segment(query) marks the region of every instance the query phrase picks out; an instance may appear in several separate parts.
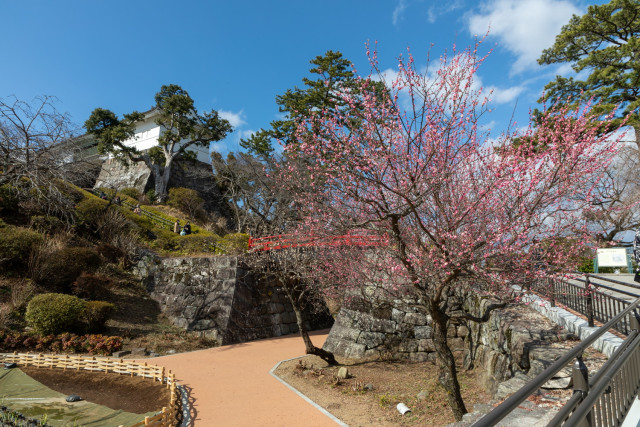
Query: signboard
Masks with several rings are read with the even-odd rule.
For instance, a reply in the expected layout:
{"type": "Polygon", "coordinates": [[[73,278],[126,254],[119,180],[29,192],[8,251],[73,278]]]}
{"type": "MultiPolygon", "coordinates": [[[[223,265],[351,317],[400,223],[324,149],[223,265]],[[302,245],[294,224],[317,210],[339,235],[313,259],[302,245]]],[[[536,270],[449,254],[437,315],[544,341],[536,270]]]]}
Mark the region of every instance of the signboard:
{"type": "Polygon", "coordinates": [[[625,248],[604,248],[602,249],[597,249],[597,259],[598,267],[627,267],[627,253],[625,248]]]}

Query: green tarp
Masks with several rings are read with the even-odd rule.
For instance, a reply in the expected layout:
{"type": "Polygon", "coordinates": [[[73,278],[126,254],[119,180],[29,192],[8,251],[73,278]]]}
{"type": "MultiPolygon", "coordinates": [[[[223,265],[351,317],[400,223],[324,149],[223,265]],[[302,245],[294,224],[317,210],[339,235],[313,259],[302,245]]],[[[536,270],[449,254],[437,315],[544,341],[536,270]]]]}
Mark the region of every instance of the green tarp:
{"type": "Polygon", "coordinates": [[[14,369],[0,370],[0,404],[34,419],[46,419],[47,424],[55,426],[108,426],[112,427],[121,425],[129,426],[143,420],[145,416],[152,416],[156,413],[136,414],[130,413],[119,410],[114,410],[104,406],[84,401],[70,403],[65,401],[67,396],[63,394],[50,389],[30,377],[15,367],[14,369]]]}

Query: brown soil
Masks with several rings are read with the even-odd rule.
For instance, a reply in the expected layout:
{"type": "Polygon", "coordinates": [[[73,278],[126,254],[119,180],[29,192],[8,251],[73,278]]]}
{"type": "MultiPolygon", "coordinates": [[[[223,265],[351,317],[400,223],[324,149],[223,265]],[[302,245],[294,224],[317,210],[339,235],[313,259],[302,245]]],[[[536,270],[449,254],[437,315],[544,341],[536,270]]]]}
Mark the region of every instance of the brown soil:
{"type": "Polygon", "coordinates": [[[67,395],[74,394],[81,396],[84,400],[109,407],[111,409],[140,414],[160,410],[164,407],[169,405],[170,394],[165,385],[144,378],[105,373],[30,367],[19,367],[22,371],[37,381],[56,391],[67,395]]]}
{"type": "MultiPolygon", "coordinates": [[[[348,368],[351,378],[344,380],[337,380],[338,367],[330,367],[317,356],[306,356],[301,359],[292,360],[281,364],[275,373],[292,386],[350,426],[400,426],[418,425],[441,426],[455,421],[447,404],[446,393],[437,381],[438,374],[436,365],[432,363],[418,363],[387,361],[378,361],[364,362],[338,358],[339,362],[348,368]],[[411,409],[411,413],[401,415],[395,407],[401,401],[411,409]],[[422,399],[417,396],[422,391],[426,393],[422,399]]],[[[465,403],[470,411],[475,403],[484,403],[490,400],[484,388],[480,385],[475,371],[460,371],[459,378],[465,403]]]]}

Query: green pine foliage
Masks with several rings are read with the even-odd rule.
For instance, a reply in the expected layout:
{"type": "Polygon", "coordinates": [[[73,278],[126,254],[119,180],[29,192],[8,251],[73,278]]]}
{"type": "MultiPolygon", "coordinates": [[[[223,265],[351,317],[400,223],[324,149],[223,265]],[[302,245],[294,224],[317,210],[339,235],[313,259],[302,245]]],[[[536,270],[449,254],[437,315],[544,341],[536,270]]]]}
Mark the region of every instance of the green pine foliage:
{"type": "Polygon", "coordinates": [[[544,99],[554,102],[558,99],[565,103],[571,103],[577,107],[587,100],[592,98],[599,104],[595,110],[603,114],[616,111],[615,126],[626,118],[628,124],[636,128],[636,142],[640,141],[640,116],[637,111],[640,106],[640,66],[640,0],[611,0],[609,3],[589,6],[586,14],[582,16],[574,15],[556,38],[554,45],[544,51],[538,61],[541,64],[570,64],[576,73],[574,77],[558,76],[546,86],[544,99]]]}

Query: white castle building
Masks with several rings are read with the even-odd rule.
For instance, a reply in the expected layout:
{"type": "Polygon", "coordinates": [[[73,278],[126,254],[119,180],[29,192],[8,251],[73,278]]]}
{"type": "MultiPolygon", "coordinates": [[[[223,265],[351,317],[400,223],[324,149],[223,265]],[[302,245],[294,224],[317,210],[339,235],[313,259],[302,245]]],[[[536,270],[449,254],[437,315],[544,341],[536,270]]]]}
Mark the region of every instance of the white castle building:
{"type": "MultiPolygon", "coordinates": [[[[123,142],[125,146],[134,147],[140,151],[144,151],[158,145],[158,139],[164,130],[163,128],[156,123],[156,119],[159,115],[159,110],[154,108],[143,113],[145,117],[143,121],[137,123],[134,137],[123,142]]],[[[210,159],[209,147],[201,147],[193,145],[187,149],[195,152],[198,160],[204,163],[210,164],[211,160],[210,159]]]]}

